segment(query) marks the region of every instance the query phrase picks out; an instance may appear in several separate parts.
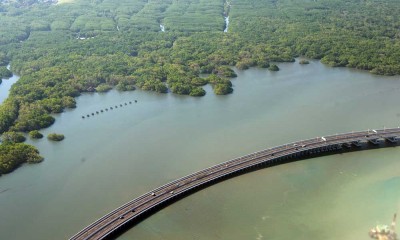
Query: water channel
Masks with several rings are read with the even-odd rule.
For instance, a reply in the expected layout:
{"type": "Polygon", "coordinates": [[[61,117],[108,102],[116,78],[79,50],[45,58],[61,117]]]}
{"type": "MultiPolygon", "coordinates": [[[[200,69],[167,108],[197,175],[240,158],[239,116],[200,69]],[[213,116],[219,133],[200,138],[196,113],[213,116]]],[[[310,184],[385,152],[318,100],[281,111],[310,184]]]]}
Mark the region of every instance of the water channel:
{"type": "MultiPolygon", "coordinates": [[[[370,75],[366,72],[342,68],[329,68],[314,60],[308,65],[293,63],[279,64],[281,71],[272,73],[264,69],[237,71],[238,77],[233,80],[234,93],[227,96],[215,96],[210,86],[206,86],[207,96],[198,98],[138,91],[121,93],[114,91],[104,94],[86,94],[77,98],[78,108],[56,115],[56,124],[42,131],[45,135],[51,132],[64,133],[65,141],[54,143],[45,139],[28,142],[37,146],[46,160],[39,164],[22,166],[13,173],[0,177],[0,225],[1,239],[14,240],[24,239],[39,240],[66,239],[96,219],[122,204],[164,183],[214,164],[255,151],[300,139],[371,128],[394,127],[400,124],[399,94],[400,82],[398,77],[386,77],[370,75]],[[135,100],[137,102],[85,119],[80,117],[104,108],[135,100]]],[[[303,240],[313,239],[342,240],[368,239],[367,231],[378,223],[390,223],[393,213],[400,212],[400,148],[387,148],[318,158],[261,170],[226,181],[201,191],[160,211],[123,235],[119,239],[147,239],[152,240],[171,239],[292,239],[303,240]]]]}
{"type": "MultiPolygon", "coordinates": [[[[14,75],[10,78],[6,79],[2,79],[2,83],[0,85],[0,104],[8,97],[9,91],[11,87],[19,78],[19,76],[15,75],[14,75]]],[[[6,67],[9,69],[9,66],[6,67]]]]}
{"type": "Polygon", "coordinates": [[[229,16],[227,16],[223,19],[225,19],[225,27],[224,32],[228,32],[229,22],[229,16]]]}
{"type": "Polygon", "coordinates": [[[160,23],[160,28],[161,32],[165,32],[165,26],[161,24],[160,23]]]}

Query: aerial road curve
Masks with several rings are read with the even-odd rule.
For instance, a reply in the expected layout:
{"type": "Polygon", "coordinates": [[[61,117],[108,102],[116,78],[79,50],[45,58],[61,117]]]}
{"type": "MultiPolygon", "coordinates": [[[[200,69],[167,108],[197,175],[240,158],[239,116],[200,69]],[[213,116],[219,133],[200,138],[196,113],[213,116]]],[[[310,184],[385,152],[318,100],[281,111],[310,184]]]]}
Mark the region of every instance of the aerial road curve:
{"type": "Polygon", "coordinates": [[[108,239],[119,234],[158,210],[198,190],[211,185],[215,183],[249,171],[285,163],[301,159],[311,158],[325,154],[341,153],[347,151],[362,150],[387,146],[397,146],[400,141],[400,128],[390,128],[392,129],[372,130],[339,134],[334,135],[309,139],[282,145],[260,151],[221,163],[172,181],[140,196],[123,205],[97,220],[70,238],[70,240],[93,240],[108,239]]]}

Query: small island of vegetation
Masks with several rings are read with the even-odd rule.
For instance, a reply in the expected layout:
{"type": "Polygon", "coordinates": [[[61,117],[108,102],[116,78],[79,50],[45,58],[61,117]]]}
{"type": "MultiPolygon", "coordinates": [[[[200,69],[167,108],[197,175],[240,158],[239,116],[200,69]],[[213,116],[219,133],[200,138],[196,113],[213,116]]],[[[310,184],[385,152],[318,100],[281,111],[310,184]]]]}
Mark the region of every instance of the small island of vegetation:
{"type": "Polygon", "coordinates": [[[280,70],[278,66],[275,64],[271,64],[268,69],[268,70],[273,71],[279,71],[280,70]]]}
{"type": "Polygon", "coordinates": [[[34,130],[29,132],[29,136],[34,139],[39,139],[43,138],[43,134],[41,134],[38,130],[34,130]]]}
{"type": "Polygon", "coordinates": [[[309,64],[309,61],[304,59],[303,59],[299,61],[299,64],[305,65],[303,64],[309,64]]]}
{"type": "Polygon", "coordinates": [[[47,138],[52,141],[61,141],[65,139],[63,138],[65,138],[63,134],[52,133],[48,135],[47,138]]]}

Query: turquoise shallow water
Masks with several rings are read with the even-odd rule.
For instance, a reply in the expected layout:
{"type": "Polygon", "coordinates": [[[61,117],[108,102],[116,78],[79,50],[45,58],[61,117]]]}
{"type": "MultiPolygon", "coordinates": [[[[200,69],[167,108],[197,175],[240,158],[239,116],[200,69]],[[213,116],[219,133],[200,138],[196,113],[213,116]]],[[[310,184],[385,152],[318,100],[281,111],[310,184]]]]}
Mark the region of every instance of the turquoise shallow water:
{"type": "MultiPolygon", "coordinates": [[[[65,134],[66,140],[57,144],[46,140],[32,141],[46,158],[43,163],[23,166],[13,173],[0,178],[0,231],[3,239],[66,239],[99,217],[135,197],[166,182],[217,163],[255,151],[300,139],[371,128],[394,127],[400,125],[400,112],[397,104],[400,84],[398,77],[383,77],[344,68],[329,68],[313,60],[310,65],[303,66],[296,63],[279,64],[281,71],[272,73],[260,68],[238,72],[238,78],[234,79],[234,93],[227,96],[215,96],[207,85],[207,96],[200,98],[158,94],[139,91],[120,93],[115,91],[105,94],[86,94],[77,99],[78,107],[56,116],[56,123],[42,133],[59,132],[65,134]],[[104,108],[135,100],[139,101],[86,119],[80,117],[104,108]]],[[[368,239],[367,231],[377,223],[390,223],[393,212],[399,212],[400,182],[399,148],[382,149],[317,158],[253,172],[221,183],[201,191],[160,211],[120,237],[120,239],[308,239],[368,239]]]]}

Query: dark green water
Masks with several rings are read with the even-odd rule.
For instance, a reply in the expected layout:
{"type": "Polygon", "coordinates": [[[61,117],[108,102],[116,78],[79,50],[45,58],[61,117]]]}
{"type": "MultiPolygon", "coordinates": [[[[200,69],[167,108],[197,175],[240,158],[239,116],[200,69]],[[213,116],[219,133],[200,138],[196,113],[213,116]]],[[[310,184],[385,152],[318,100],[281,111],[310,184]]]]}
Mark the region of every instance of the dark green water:
{"type": "MultiPolygon", "coordinates": [[[[116,207],[166,182],[220,162],[255,151],[300,139],[371,128],[394,127],[400,125],[399,92],[399,77],[382,77],[343,68],[330,68],[314,61],[304,67],[296,63],[280,64],[281,71],[273,73],[260,69],[238,71],[239,77],[234,80],[235,92],[228,96],[215,96],[207,86],[208,94],[202,98],[183,97],[170,94],[162,95],[139,91],[124,93],[90,94],[77,98],[78,108],[58,115],[56,123],[42,133],[59,132],[67,137],[62,143],[52,143],[45,140],[33,142],[47,159],[41,164],[23,166],[13,173],[0,178],[0,225],[1,239],[65,239],[116,207]],[[135,100],[139,102],[82,120],[81,116],[104,108],[135,100]]],[[[262,170],[226,181],[199,192],[162,210],[123,235],[119,239],[284,239],[368,239],[367,231],[377,223],[390,223],[393,212],[400,212],[400,148],[388,148],[313,159],[262,170]]]]}

